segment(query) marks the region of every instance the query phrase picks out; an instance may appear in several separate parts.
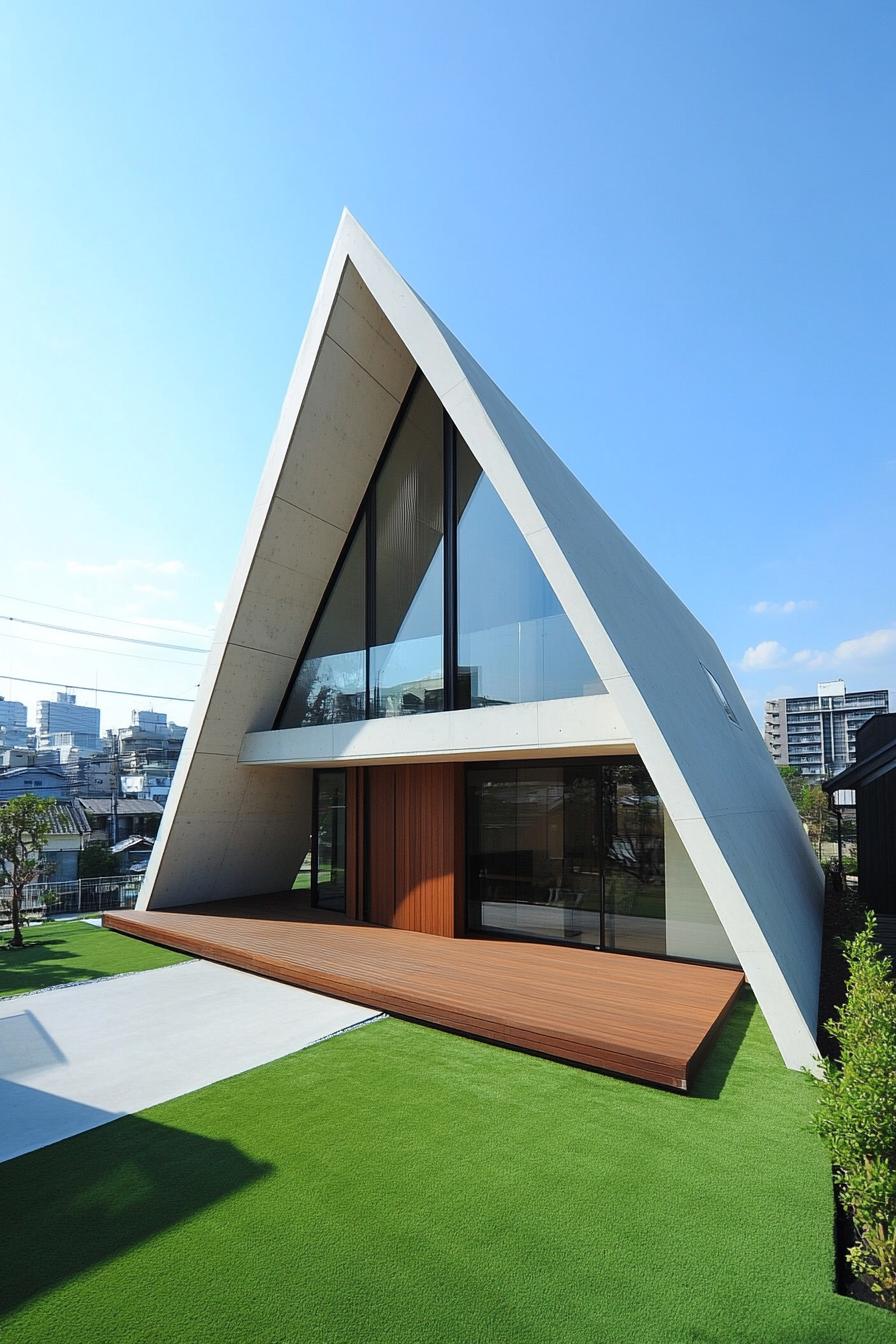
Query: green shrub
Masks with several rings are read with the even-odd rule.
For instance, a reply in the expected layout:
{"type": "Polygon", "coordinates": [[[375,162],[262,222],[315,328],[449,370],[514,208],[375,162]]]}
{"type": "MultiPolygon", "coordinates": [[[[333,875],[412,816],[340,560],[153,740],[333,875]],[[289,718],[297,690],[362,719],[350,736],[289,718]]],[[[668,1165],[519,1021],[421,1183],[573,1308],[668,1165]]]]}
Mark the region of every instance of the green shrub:
{"type": "Polygon", "coordinates": [[[78,876],[83,879],[91,879],[115,874],[118,869],[118,861],[106,841],[89,841],[79,855],[78,876]]]}
{"type": "Polygon", "coordinates": [[[839,1199],[854,1224],[857,1240],[848,1254],[853,1271],[873,1289],[887,1306],[896,1309],[896,993],[892,962],[875,940],[875,916],[869,912],[864,929],[843,945],[848,971],[846,999],[826,1028],[839,1047],[840,1060],[823,1059],[821,1076],[815,1080],[819,1093],[814,1125],[830,1152],[839,1199]]]}

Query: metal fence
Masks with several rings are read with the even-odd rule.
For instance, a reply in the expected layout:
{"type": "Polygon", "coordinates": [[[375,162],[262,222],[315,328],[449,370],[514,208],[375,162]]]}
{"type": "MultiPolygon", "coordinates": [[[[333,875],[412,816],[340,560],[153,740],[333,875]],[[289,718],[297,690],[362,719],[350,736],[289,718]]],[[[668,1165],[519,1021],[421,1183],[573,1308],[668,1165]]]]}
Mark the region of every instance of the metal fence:
{"type": "MultiPolygon", "coordinates": [[[[106,910],[130,909],[135,906],[143,879],[141,873],[66,881],[31,883],[23,892],[22,915],[25,920],[40,919],[66,914],[96,913],[106,910]]],[[[11,907],[11,887],[0,887],[0,922],[9,922],[11,907]]]]}

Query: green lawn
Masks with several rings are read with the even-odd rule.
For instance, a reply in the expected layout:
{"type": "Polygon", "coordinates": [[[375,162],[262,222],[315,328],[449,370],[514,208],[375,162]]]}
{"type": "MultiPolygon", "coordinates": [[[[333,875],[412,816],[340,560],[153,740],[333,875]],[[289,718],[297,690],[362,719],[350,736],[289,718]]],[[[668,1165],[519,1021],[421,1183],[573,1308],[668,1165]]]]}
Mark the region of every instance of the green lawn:
{"type": "Polygon", "coordinates": [[[503,1050],[395,1020],[382,1022],[2,1166],[2,1226],[16,1230],[5,1242],[0,1292],[16,1304],[2,1336],[13,1344],[169,1344],[596,1344],[836,1344],[896,1340],[896,1317],[832,1293],[831,1178],[820,1147],[806,1127],[812,1097],[803,1078],[785,1071],[751,999],[736,1008],[702,1076],[698,1095],[684,1097],[503,1050]]]}
{"type": "Polygon", "coordinates": [[[23,932],[27,948],[10,952],[6,946],[11,935],[8,930],[0,933],[0,997],[127,972],[152,969],[188,959],[181,954],[79,921],[53,921],[28,927],[23,932]]]}

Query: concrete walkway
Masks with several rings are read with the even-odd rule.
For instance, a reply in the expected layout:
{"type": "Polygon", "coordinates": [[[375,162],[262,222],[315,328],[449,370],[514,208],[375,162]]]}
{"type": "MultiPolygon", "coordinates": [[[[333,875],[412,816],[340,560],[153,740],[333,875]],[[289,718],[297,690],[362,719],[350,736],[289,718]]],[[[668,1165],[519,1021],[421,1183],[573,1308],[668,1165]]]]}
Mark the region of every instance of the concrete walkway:
{"type": "Polygon", "coordinates": [[[196,960],[158,969],[0,1000],[0,1158],[1,1162],[271,1061],[379,1016],[375,1011],[205,961],[196,960]]]}

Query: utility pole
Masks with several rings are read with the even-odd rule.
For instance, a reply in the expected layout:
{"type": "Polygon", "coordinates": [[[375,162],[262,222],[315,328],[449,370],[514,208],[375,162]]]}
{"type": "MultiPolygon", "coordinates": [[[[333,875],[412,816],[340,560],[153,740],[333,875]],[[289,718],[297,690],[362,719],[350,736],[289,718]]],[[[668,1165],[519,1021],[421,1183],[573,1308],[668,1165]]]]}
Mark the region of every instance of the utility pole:
{"type": "Polygon", "coordinates": [[[112,768],[111,793],[110,830],[110,846],[118,843],[118,796],[120,783],[118,742],[117,733],[112,738],[113,745],[111,754],[112,768]]]}

